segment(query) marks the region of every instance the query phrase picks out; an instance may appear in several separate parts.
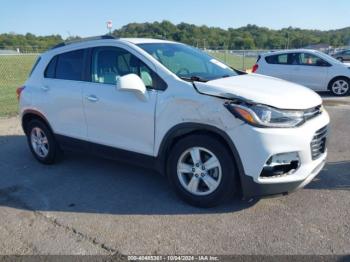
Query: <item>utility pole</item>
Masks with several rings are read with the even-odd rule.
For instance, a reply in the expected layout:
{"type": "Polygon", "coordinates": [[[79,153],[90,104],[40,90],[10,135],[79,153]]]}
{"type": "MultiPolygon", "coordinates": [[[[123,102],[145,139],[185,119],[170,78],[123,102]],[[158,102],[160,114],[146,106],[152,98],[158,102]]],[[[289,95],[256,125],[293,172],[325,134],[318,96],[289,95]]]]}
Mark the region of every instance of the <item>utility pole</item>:
{"type": "Polygon", "coordinates": [[[109,32],[109,35],[113,34],[112,33],[112,27],[113,25],[111,20],[107,21],[106,25],[107,23],[107,28],[109,32]]]}
{"type": "Polygon", "coordinates": [[[286,45],[286,49],[289,49],[289,42],[290,36],[288,30],[286,34],[287,38],[286,45]]]}

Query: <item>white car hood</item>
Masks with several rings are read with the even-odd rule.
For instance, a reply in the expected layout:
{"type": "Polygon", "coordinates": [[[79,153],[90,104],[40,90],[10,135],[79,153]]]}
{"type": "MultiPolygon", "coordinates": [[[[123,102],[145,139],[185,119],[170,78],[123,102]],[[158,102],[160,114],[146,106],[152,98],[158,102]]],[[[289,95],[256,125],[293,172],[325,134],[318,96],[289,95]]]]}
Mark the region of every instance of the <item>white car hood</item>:
{"type": "Polygon", "coordinates": [[[232,77],[223,78],[206,82],[194,82],[195,86],[200,93],[228,98],[238,98],[257,103],[268,105],[282,109],[308,109],[320,105],[322,101],[321,97],[313,91],[303,86],[275,78],[256,74],[246,74],[232,77]]]}

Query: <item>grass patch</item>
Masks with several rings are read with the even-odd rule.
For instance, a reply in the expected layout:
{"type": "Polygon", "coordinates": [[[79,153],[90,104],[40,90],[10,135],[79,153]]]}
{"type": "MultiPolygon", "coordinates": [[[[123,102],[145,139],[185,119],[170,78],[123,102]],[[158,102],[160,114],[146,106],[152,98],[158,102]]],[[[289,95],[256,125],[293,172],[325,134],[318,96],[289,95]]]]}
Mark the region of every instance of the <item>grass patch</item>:
{"type": "Polygon", "coordinates": [[[230,66],[236,69],[243,70],[249,69],[253,67],[254,64],[256,63],[257,57],[245,57],[241,56],[243,55],[230,53],[229,51],[208,51],[208,54],[212,56],[230,66]]]}
{"type": "Polygon", "coordinates": [[[16,89],[24,84],[33,65],[36,59],[37,55],[0,55],[0,117],[7,116],[16,115],[18,112],[18,104],[16,96],[16,89]]]}

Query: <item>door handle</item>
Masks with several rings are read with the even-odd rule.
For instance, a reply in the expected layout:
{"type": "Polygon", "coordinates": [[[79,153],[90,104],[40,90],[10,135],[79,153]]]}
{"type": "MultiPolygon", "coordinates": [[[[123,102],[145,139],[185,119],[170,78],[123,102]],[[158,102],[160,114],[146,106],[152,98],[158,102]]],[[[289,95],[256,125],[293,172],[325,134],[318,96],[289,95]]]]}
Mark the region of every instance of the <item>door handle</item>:
{"type": "Polygon", "coordinates": [[[87,97],[87,101],[88,100],[91,102],[97,102],[99,99],[94,95],[90,95],[87,97]]]}

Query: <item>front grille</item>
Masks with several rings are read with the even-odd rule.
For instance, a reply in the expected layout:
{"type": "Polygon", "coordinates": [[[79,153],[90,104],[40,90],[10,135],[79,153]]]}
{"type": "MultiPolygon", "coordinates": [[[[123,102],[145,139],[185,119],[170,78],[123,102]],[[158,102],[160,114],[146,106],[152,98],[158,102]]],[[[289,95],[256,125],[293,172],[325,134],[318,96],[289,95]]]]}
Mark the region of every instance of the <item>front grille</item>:
{"type": "Polygon", "coordinates": [[[320,105],[306,110],[304,112],[304,117],[305,121],[309,120],[321,114],[322,112],[322,106],[320,105]]]}
{"type": "Polygon", "coordinates": [[[328,130],[328,126],[326,126],[316,131],[315,135],[314,135],[310,145],[311,147],[311,151],[312,159],[315,160],[320,157],[324,152],[325,154],[326,147],[326,143],[328,130]]]}

